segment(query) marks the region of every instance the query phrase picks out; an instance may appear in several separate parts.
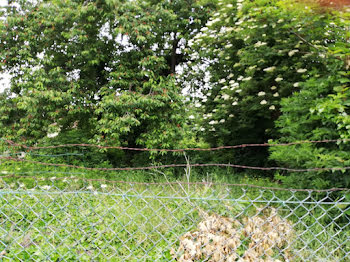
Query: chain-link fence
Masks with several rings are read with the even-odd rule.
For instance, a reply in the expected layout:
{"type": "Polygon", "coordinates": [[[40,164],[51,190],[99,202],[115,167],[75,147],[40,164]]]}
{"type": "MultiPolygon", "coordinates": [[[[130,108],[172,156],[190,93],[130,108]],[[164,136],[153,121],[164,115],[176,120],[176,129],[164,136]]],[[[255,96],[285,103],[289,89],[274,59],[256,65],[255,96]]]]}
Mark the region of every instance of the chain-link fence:
{"type": "Polygon", "coordinates": [[[24,176],[15,177],[4,173],[0,179],[0,260],[5,261],[255,261],[350,261],[350,192],[334,190],[323,191],[303,190],[286,190],[239,185],[204,183],[149,183],[119,182],[94,179],[79,179],[75,177],[61,178],[31,178],[24,176]]]}

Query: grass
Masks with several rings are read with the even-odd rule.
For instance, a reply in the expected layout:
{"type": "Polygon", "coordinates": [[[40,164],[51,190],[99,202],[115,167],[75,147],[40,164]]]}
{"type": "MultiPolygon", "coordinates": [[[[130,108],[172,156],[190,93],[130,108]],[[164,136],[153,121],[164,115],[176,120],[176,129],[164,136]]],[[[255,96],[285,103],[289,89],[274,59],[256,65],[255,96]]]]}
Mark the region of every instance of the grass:
{"type": "MultiPolygon", "coordinates": [[[[350,246],[350,219],[345,213],[348,207],[337,204],[313,203],[309,193],[300,192],[264,190],[253,188],[209,184],[205,185],[160,184],[152,185],[136,183],[142,182],[208,181],[226,183],[247,183],[266,186],[277,186],[272,181],[234,174],[227,170],[212,170],[204,176],[194,172],[184,172],[185,176],[174,176],[170,171],[163,170],[164,173],[150,172],[107,172],[93,171],[83,172],[66,168],[39,167],[23,163],[1,162],[2,179],[0,181],[0,255],[2,261],[172,261],[171,249],[178,247],[180,237],[187,232],[195,230],[203,218],[202,212],[238,219],[242,224],[246,218],[254,216],[259,208],[276,208],[281,217],[286,217],[293,225],[296,237],[289,242],[293,252],[294,261],[348,261],[350,246]],[[103,181],[88,181],[92,178],[129,181],[131,183],[114,183],[103,181]],[[22,177],[7,177],[12,174],[22,177]],[[36,176],[35,180],[27,176],[36,176]]],[[[247,244],[239,248],[240,255],[249,248],[247,244]]],[[[241,242],[249,242],[249,236],[241,242]]],[[[312,195],[316,199],[322,196],[312,195]]]]}

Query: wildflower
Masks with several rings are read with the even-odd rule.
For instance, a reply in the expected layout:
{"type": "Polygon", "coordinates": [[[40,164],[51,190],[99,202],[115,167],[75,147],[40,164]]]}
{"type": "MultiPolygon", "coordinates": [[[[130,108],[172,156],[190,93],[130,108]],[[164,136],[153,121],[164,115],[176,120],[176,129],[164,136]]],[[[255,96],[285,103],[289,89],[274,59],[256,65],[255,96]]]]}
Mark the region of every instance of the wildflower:
{"type": "Polygon", "coordinates": [[[247,78],[243,78],[242,81],[248,81],[252,79],[252,77],[245,77],[247,78]]]}
{"type": "Polygon", "coordinates": [[[235,93],[239,93],[243,90],[239,89],[235,91],[237,92],[235,93]]]}
{"type": "Polygon", "coordinates": [[[86,188],[89,190],[93,190],[95,188],[91,185],[90,185],[86,188]]]}
{"type": "Polygon", "coordinates": [[[259,103],[262,105],[268,104],[267,103],[267,101],[266,100],[263,100],[259,103]]]}
{"type": "Polygon", "coordinates": [[[1,171],[1,174],[8,174],[10,172],[6,171],[1,171]]]}
{"type": "Polygon", "coordinates": [[[295,87],[299,87],[299,82],[297,82],[292,85],[295,87]]]}
{"type": "Polygon", "coordinates": [[[218,122],[223,123],[225,122],[225,119],[222,119],[218,122]]]}
{"type": "Polygon", "coordinates": [[[235,101],[231,104],[234,106],[238,104],[238,103],[239,102],[235,101]]]}
{"type": "Polygon", "coordinates": [[[277,67],[274,66],[270,67],[263,69],[263,71],[268,72],[273,72],[276,68],[277,67]]]}
{"type": "Polygon", "coordinates": [[[225,83],[226,81],[226,79],[223,79],[219,80],[219,83],[225,83]]]}
{"type": "Polygon", "coordinates": [[[234,45],[230,44],[232,43],[225,45],[225,48],[229,49],[230,48],[234,45]]]}
{"type": "Polygon", "coordinates": [[[190,115],[189,118],[190,119],[195,119],[194,115],[190,115]]]}
{"type": "Polygon", "coordinates": [[[230,119],[231,118],[235,116],[232,114],[229,115],[230,119]]]}
{"type": "MultiPolygon", "coordinates": [[[[229,79],[233,77],[235,75],[232,73],[230,73],[227,78],[229,79]]],[[[231,84],[231,81],[230,82],[231,84]]]]}
{"type": "Polygon", "coordinates": [[[208,123],[211,125],[213,125],[218,123],[218,121],[214,120],[213,120],[208,123]]]}
{"type": "Polygon", "coordinates": [[[268,108],[271,110],[275,110],[275,106],[273,105],[272,105],[268,108]]]}
{"type": "Polygon", "coordinates": [[[278,97],[279,95],[279,93],[277,91],[276,93],[272,95],[275,97],[278,97]]]}
{"type": "Polygon", "coordinates": [[[278,88],[276,86],[272,86],[271,89],[272,90],[274,90],[278,88]]]}
{"type": "Polygon", "coordinates": [[[264,96],[266,93],[262,91],[258,93],[258,96],[264,96]]]}
{"type": "Polygon", "coordinates": [[[106,184],[101,184],[101,188],[103,189],[108,187],[107,186],[106,184]]]}
{"type": "Polygon", "coordinates": [[[201,107],[201,104],[200,103],[196,103],[195,106],[197,108],[201,107]]]}

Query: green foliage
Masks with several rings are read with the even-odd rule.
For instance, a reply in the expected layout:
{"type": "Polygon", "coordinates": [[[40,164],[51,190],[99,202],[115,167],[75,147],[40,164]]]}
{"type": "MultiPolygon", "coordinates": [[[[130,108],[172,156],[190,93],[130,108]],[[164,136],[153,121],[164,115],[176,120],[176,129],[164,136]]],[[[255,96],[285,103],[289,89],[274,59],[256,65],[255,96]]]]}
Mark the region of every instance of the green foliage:
{"type": "Polygon", "coordinates": [[[2,115],[0,126],[0,136],[17,141],[24,141],[29,144],[44,141],[46,137],[63,136],[74,129],[81,132],[81,140],[104,144],[155,148],[176,147],[182,139],[184,105],[181,90],[176,83],[175,67],[189,59],[184,52],[188,39],[206,20],[208,4],[202,4],[197,1],[79,1],[39,1],[31,3],[18,0],[5,10],[6,19],[0,26],[0,43],[1,71],[9,71],[12,77],[11,84],[11,95],[5,94],[6,99],[1,101],[0,108],[2,115]]]}
{"type": "MultiPolygon", "coordinates": [[[[143,0],[132,1],[112,0],[85,1],[81,0],[53,1],[16,1],[5,10],[6,19],[0,21],[0,70],[12,74],[11,89],[0,95],[0,135],[5,138],[29,144],[93,143],[132,147],[160,148],[203,147],[252,143],[265,143],[292,142],[300,140],[350,139],[349,100],[349,13],[318,9],[314,6],[302,5],[290,0],[275,0],[165,1],[143,0]],[[194,96],[189,99],[182,95],[183,88],[190,89],[194,96]]],[[[201,153],[187,153],[194,162],[218,161],[259,166],[278,165],[295,168],[342,167],[349,165],[349,144],[343,141],[336,144],[308,144],[291,147],[274,147],[269,151],[264,147],[201,153]]],[[[85,153],[91,156],[91,166],[114,166],[145,165],[150,159],[155,162],[174,163],[182,156],[160,152],[123,152],[119,150],[90,150],[85,153]]],[[[288,177],[283,173],[276,175],[277,179],[299,187],[312,186],[321,187],[349,185],[348,172],[340,170],[331,174],[324,172],[309,173],[300,179],[294,174],[288,177]]]]}
{"type": "MultiPolygon", "coordinates": [[[[204,70],[210,73],[210,79],[207,84],[207,88],[202,91],[204,95],[202,101],[204,108],[203,126],[205,130],[204,134],[211,145],[228,145],[246,143],[262,143],[277,136],[274,122],[280,115],[279,104],[282,97],[287,97],[297,90],[300,82],[305,78],[303,73],[315,67],[322,71],[323,65],[317,62],[319,54],[312,46],[314,42],[320,42],[325,38],[323,30],[326,15],[314,16],[311,11],[301,12],[282,5],[279,1],[260,1],[221,1],[217,10],[207,24],[195,38],[192,48],[192,52],[199,57],[195,68],[198,64],[204,64],[204,70]]],[[[267,151],[263,149],[259,150],[245,150],[233,155],[228,154],[229,158],[233,158],[237,161],[257,165],[266,164],[267,151]]]]}
{"type": "Polygon", "coordinates": [[[310,172],[305,175],[296,174],[282,175],[276,176],[286,184],[296,186],[319,188],[338,187],[348,187],[350,183],[349,171],[341,168],[350,165],[349,142],[345,140],[350,138],[350,93],[349,89],[350,77],[346,58],[350,51],[350,45],[347,41],[347,35],[346,28],[348,24],[341,13],[328,17],[326,31],[329,43],[325,48],[327,55],[318,59],[318,63],[325,65],[321,68],[314,66],[300,85],[300,91],[294,93],[289,97],[282,100],[281,107],[282,116],[275,122],[281,138],[275,142],[289,142],[301,140],[339,139],[339,143],[321,144],[304,144],[286,148],[278,147],[271,148],[271,158],[281,164],[301,168],[332,167],[339,168],[339,171],[310,172]]]}

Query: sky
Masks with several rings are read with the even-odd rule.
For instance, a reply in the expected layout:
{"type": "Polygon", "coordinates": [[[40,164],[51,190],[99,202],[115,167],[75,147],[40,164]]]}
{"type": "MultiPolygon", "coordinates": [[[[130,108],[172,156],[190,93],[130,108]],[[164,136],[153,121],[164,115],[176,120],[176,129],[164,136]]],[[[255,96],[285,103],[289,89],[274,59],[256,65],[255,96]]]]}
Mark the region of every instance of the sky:
{"type": "MultiPolygon", "coordinates": [[[[9,76],[6,74],[1,74],[0,72],[0,92],[1,92],[7,87],[9,87],[9,76]]],[[[0,0],[0,7],[1,7],[7,4],[7,0],[0,0]]]]}

